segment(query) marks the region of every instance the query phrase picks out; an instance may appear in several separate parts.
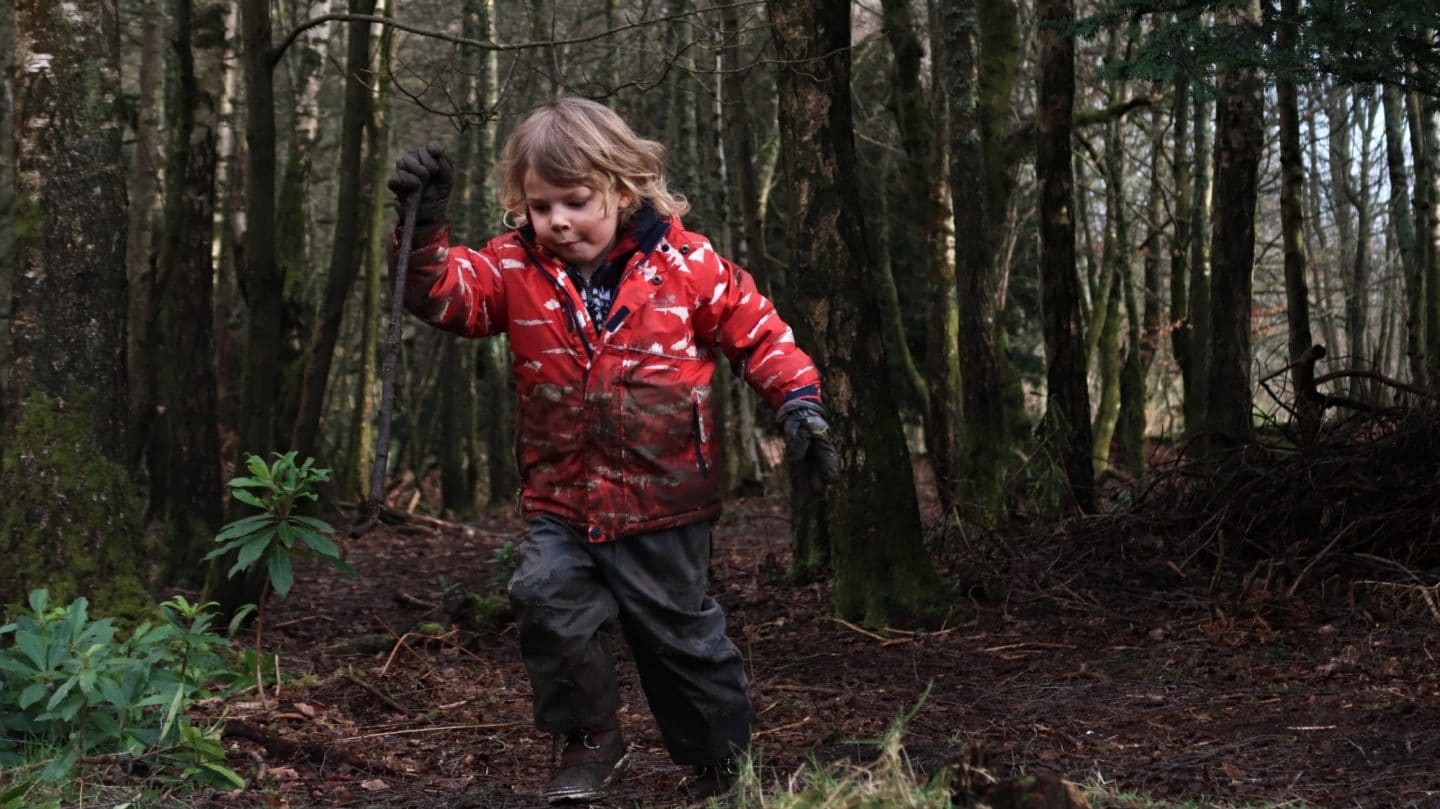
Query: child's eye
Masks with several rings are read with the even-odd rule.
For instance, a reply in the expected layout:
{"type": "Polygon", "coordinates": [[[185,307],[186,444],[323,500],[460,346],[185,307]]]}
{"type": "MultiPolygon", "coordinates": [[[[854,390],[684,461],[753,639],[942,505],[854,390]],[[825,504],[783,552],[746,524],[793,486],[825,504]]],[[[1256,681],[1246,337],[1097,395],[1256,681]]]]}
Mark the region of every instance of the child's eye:
{"type": "Polygon", "coordinates": [[[533,213],[544,214],[548,209],[548,205],[542,204],[531,204],[529,207],[533,213]]]}

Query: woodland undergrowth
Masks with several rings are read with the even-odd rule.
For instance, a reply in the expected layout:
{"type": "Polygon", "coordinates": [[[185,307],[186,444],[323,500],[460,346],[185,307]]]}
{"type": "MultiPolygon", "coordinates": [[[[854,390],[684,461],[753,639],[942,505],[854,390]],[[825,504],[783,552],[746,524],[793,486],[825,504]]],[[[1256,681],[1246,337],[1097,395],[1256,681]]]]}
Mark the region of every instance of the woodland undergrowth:
{"type": "Polygon", "coordinates": [[[1172,459],[1156,465],[1142,483],[1115,484],[1107,491],[1113,505],[1106,513],[1041,528],[1015,543],[1010,558],[1024,571],[1067,586],[1155,592],[1202,586],[1214,594],[1249,603],[1311,597],[1362,608],[1383,593],[1440,622],[1440,543],[1436,543],[1440,496],[1440,410],[1430,406],[1361,413],[1324,424],[1312,441],[1300,442],[1291,430],[1277,426],[1260,429],[1252,442],[1226,453],[1219,462],[1192,457],[1184,446],[1172,459]],[[1052,548],[1055,529],[1066,533],[1064,557],[1033,558],[1026,548],[1052,548]]]}

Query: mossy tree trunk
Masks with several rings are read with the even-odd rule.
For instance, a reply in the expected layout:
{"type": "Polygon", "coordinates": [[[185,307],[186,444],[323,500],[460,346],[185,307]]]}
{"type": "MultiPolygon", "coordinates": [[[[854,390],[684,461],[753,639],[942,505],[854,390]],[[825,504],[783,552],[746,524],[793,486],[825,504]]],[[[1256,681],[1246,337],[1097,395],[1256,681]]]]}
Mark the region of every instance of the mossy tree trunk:
{"type": "Polygon", "coordinates": [[[5,560],[0,576],[0,605],[24,601],[27,590],[48,585],[57,603],[80,594],[90,597],[95,614],[139,615],[147,598],[137,572],[147,569],[136,496],[127,469],[127,308],[125,167],[122,159],[117,10],[115,0],[80,0],[62,4],[44,0],[15,2],[15,63],[26,68],[15,73],[14,143],[17,234],[14,257],[10,376],[0,414],[0,491],[0,549],[5,560]]]}
{"type": "MultiPolygon", "coordinates": [[[[364,167],[371,193],[366,225],[358,319],[359,346],[347,452],[338,483],[341,494],[362,499],[370,493],[370,476],[373,463],[375,428],[374,419],[378,401],[377,393],[381,279],[387,261],[386,240],[391,215],[390,196],[382,190],[392,169],[390,111],[390,82],[375,81],[370,106],[371,114],[366,131],[366,155],[364,167]]],[[[394,38],[392,27],[383,26],[371,69],[372,76],[388,75],[394,38]]],[[[382,0],[376,12],[389,16],[391,0],[382,0]]]]}
{"type": "Polygon", "coordinates": [[[938,106],[925,90],[921,77],[924,49],[909,0],[884,0],[883,5],[884,32],[893,53],[892,82],[896,123],[905,157],[902,172],[905,182],[903,197],[909,207],[896,213],[913,222],[913,232],[918,233],[922,277],[927,279],[931,296],[927,318],[925,379],[925,441],[942,508],[948,513],[956,507],[957,495],[960,414],[958,309],[953,248],[954,228],[949,205],[949,188],[943,166],[944,152],[934,109],[938,106]]]}
{"type": "Polygon", "coordinates": [[[217,389],[214,354],[213,272],[210,243],[216,195],[217,142],[225,33],[223,4],[217,0],[168,0],[173,25],[171,99],[166,111],[170,142],[167,152],[164,231],[156,264],[155,288],[145,322],[150,325],[144,361],[151,364],[155,406],[146,455],[150,481],[149,520],[158,523],[167,546],[167,581],[193,586],[203,584],[202,561],[223,518],[224,494],[220,478],[217,389]],[[155,372],[162,361],[164,373],[155,372]]]}
{"type": "Polygon", "coordinates": [[[795,231],[809,236],[797,243],[788,271],[800,344],[811,351],[824,377],[833,432],[842,456],[843,475],[824,500],[824,526],[832,553],[834,608],[840,616],[873,624],[905,621],[930,611],[938,596],[936,577],[925,555],[913,477],[897,409],[887,381],[878,307],[867,291],[866,238],[861,212],[853,205],[856,162],[850,94],[850,4],[844,0],[769,0],[766,4],[781,68],[779,77],[780,125],[791,220],[795,231]]]}

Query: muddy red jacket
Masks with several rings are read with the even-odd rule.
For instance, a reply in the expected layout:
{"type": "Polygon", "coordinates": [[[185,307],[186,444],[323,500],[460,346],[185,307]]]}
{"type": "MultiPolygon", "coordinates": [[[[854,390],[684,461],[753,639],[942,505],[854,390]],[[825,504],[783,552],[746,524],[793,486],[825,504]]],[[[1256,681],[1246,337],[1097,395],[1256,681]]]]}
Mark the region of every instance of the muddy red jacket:
{"type": "Polygon", "coordinates": [[[586,530],[593,543],[716,517],[720,511],[718,445],[713,428],[711,379],[715,361],[711,348],[719,348],[772,408],[794,398],[819,398],[819,376],[810,358],[795,345],[791,331],[746,271],[716,254],[708,240],[672,219],[653,242],[636,251],[625,265],[605,323],[593,323],[563,263],[522,228],[497,237],[479,250],[450,245],[448,224],[419,235],[408,268],[406,304],[413,313],[433,325],[464,336],[479,337],[508,332],[518,393],[516,452],[523,485],[521,497],[524,516],[547,513],[586,530]]]}

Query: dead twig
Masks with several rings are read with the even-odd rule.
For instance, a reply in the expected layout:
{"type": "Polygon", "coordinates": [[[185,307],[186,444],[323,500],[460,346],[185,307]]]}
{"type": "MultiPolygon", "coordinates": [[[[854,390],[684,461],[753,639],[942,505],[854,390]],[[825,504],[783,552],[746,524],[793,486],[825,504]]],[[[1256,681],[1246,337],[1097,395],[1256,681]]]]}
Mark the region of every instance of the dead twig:
{"type": "Polygon", "coordinates": [[[261,745],[269,757],[289,761],[303,761],[322,767],[332,764],[339,764],[372,773],[395,777],[400,773],[382,762],[371,762],[360,752],[318,744],[290,742],[258,726],[238,720],[228,720],[222,732],[222,738],[241,739],[261,745]]]}

